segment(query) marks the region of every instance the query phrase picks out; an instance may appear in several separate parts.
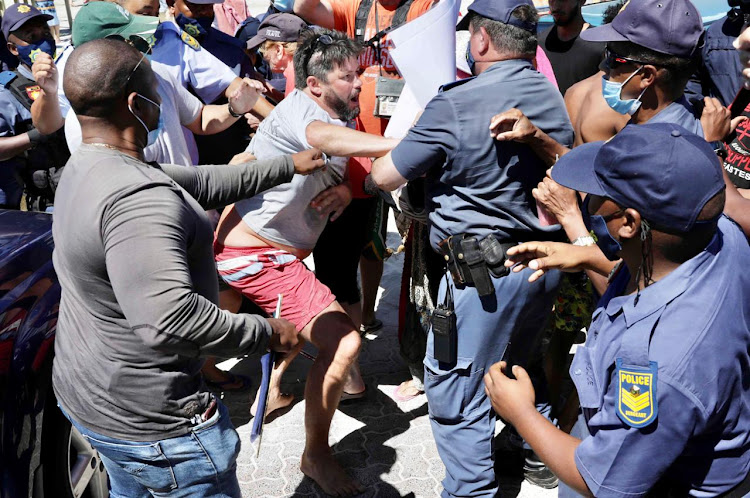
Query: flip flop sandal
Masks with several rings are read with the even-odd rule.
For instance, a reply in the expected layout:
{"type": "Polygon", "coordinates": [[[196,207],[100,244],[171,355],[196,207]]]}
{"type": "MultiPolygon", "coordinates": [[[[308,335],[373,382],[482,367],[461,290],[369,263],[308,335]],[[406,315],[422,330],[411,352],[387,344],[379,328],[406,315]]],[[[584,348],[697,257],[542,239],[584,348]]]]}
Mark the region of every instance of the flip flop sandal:
{"type": "Polygon", "coordinates": [[[366,384],[364,390],[358,393],[349,393],[343,390],[341,395],[340,402],[345,402],[359,400],[365,398],[367,394],[368,390],[366,384]]]}
{"type": "Polygon", "coordinates": [[[378,319],[374,319],[372,323],[366,324],[362,324],[360,327],[360,333],[365,333],[374,332],[380,330],[383,326],[382,321],[378,319]]]}
{"type": "Polygon", "coordinates": [[[406,402],[411,400],[425,393],[423,391],[419,390],[414,394],[405,395],[400,392],[402,384],[396,387],[393,394],[393,398],[398,402],[406,402]]]}
{"type": "Polygon", "coordinates": [[[205,380],[207,385],[214,390],[225,392],[242,392],[247,390],[251,387],[252,383],[251,379],[245,375],[235,374],[229,372],[225,372],[229,379],[225,381],[211,381],[207,379],[205,380]],[[239,383],[240,387],[230,387],[232,388],[225,387],[239,383]]]}

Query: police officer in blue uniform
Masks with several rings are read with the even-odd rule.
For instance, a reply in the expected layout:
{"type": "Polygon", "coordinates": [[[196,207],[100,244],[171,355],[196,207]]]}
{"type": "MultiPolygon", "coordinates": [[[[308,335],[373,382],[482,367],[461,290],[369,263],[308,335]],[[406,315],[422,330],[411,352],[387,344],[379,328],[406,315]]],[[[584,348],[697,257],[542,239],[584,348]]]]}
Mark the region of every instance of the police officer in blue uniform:
{"type": "Polygon", "coordinates": [[[42,91],[34,78],[31,68],[39,53],[45,53],[54,58],[56,49],[55,42],[46,21],[52,17],[27,4],[14,4],[7,9],[2,20],[2,32],[7,41],[8,50],[19,59],[20,63],[15,71],[0,72],[0,155],[3,159],[0,163],[0,207],[18,209],[25,187],[27,194],[28,209],[45,210],[52,202],[57,181],[69,154],[61,129],[51,134],[42,134],[32,125],[31,107],[42,91]]]}
{"type": "Polygon", "coordinates": [[[382,190],[390,190],[425,174],[432,249],[444,256],[449,270],[442,282],[427,344],[424,381],[433,433],[446,471],[443,496],[495,496],[498,488],[493,467],[492,443],[496,418],[481,380],[490,365],[505,357],[524,363],[549,314],[560,274],[550,273],[530,287],[521,274],[507,274],[503,266],[505,249],[523,240],[560,238],[559,226],[541,226],[530,190],[544,177],[545,167],[528,146],[511,142],[498,144],[489,136],[487,126],[491,115],[514,106],[533,116],[538,126],[564,144],[573,142],[573,132],[560,94],[531,64],[537,48],[536,35],[537,14],[530,0],[476,0],[469,8],[470,52],[473,77],[447,86],[428,104],[417,124],[391,153],[373,163],[372,178],[382,190]]]}
{"type": "Polygon", "coordinates": [[[505,376],[510,369],[502,363],[492,367],[485,381],[494,409],[516,427],[558,477],[579,493],[598,497],[679,496],[745,496],[750,490],[750,352],[750,274],[736,265],[750,257],[750,247],[740,228],[722,213],[725,201],[725,185],[712,146],[678,125],[661,123],[627,127],[610,141],[581,145],[562,158],[552,169],[552,177],[563,186],[587,193],[583,208],[587,225],[597,237],[597,247],[544,242],[525,243],[509,251],[509,263],[537,270],[530,281],[551,268],[602,270],[590,264],[600,250],[610,259],[623,258],[594,314],[585,346],[578,349],[570,371],[579,396],[587,436],[581,440],[560,431],[533,411],[533,389],[523,368],[513,367],[516,381],[505,376]]]}
{"type": "Polygon", "coordinates": [[[212,26],[215,17],[214,4],[223,3],[223,0],[175,0],[170,2],[170,9],[174,15],[175,21],[179,27],[193,38],[205,49],[233,70],[239,77],[254,77],[255,71],[251,62],[244,51],[244,45],[236,38],[226,34],[212,26]]]}
{"type": "Polygon", "coordinates": [[[739,55],[733,44],[734,40],[739,36],[744,26],[750,19],[750,1],[746,0],[729,1],[738,7],[730,10],[726,16],[714,22],[706,29],[704,43],[701,53],[701,64],[686,88],[686,94],[690,100],[712,97],[716,98],[725,106],[730,106],[741,87],[742,83],[740,74],[742,69],[739,55]]]}
{"type": "MultiPolygon", "coordinates": [[[[264,80],[256,71],[249,56],[245,52],[245,46],[236,38],[226,34],[212,26],[214,19],[214,4],[223,2],[223,0],[170,0],[168,3],[178,26],[200,44],[201,47],[221,61],[240,77],[247,77],[264,80]]],[[[225,131],[214,135],[195,137],[198,149],[200,164],[221,164],[228,163],[234,155],[244,151],[249,143],[252,130],[247,121],[241,119],[225,131]]],[[[221,98],[215,103],[223,103],[225,99],[221,98]]]]}

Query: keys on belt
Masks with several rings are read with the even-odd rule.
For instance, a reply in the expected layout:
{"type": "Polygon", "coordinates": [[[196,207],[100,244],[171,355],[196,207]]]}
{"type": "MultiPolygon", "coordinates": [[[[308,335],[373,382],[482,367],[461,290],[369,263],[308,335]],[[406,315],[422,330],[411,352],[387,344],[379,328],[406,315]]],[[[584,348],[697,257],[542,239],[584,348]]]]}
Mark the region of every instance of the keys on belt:
{"type": "Polygon", "coordinates": [[[492,234],[480,240],[475,237],[464,234],[449,237],[438,244],[441,253],[444,257],[456,285],[473,285],[481,297],[495,293],[490,273],[496,277],[503,277],[509,273],[509,269],[504,266],[505,258],[505,252],[515,244],[509,243],[502,244],[496,236],[492,234]]]}

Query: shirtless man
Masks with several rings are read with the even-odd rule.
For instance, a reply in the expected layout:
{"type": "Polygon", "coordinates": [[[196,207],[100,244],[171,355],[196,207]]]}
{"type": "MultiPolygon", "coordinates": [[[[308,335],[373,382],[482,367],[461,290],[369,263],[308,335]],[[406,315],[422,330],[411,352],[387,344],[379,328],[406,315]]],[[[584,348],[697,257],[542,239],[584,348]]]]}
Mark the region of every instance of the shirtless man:
{"type": "MultiPolygon", "coordinates": [[[[218,227],[214,249],[219,272],[227,283],[269,313],[274,310],[278,293],[283,295],[282,317],[294,323],[303,338],[318,347],[318,354],[309,372],[305,390],[306,409],[305,422],[307,440],[300,469],[318,483],[324,492],[336,496],[347,496],[363,491],[362,486],[348,475],[335,460],[327,443],[331,420],[343,393],[361,393],[366,388],[354,365],[361,345],[359,332],[335,297],[302,262],[312,251],[329,218],[337,218],[352,199],[347,177],[348,156],[378,157],[387,153],[398,141],[349,129],[358,113],[361,83],[357,58],[361,47],[342,33],[326,30],[304,34],[294,58],[296,87],[261,124],[247,151],[258,157],[268,158],[286,154],[288,150],[306,150],[315,144],[331,158],[326,169],[309,177],[296,176],[288,185],[237,203],[224,213],[218,227]]],[[[292,359],[292,354],[279,363],[272,376],[269,403],[272,409],[291,402],[291,398],[284,398],[279,391],[280,375],[292,359]]]]}
{"type": "Polygon", "coordinates": [[[564,99],[569,116],[575,132],[575,138],[574,147],[589,142],[607,140],[619,132],[627,123],[630,117],[616,112],[605,101],[602,94],[602,78],[605,72],[599,72],[571,86],[566,93],[564,99]]]}

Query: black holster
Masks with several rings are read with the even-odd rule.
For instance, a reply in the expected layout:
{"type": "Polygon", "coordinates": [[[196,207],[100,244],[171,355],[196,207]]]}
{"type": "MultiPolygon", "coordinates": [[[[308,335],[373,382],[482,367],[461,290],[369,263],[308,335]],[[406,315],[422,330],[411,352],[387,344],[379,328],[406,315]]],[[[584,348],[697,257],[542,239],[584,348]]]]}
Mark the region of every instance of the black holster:
{"type": "Polygon", "coordinates": [[[504,277],[509,273],[509,269],[504,266],[505,260],[505,254],[508,248],[512,247],[514,243],[501,243],[494,233],[478,241],[476,237],[465,234],[450,236],[438,244],[441,253],[445,258],[450,272],[456,285],[476,287],[479,296],[486,296],[494,293],[494,286],[491,275],[497,278],[504,277]]]}

